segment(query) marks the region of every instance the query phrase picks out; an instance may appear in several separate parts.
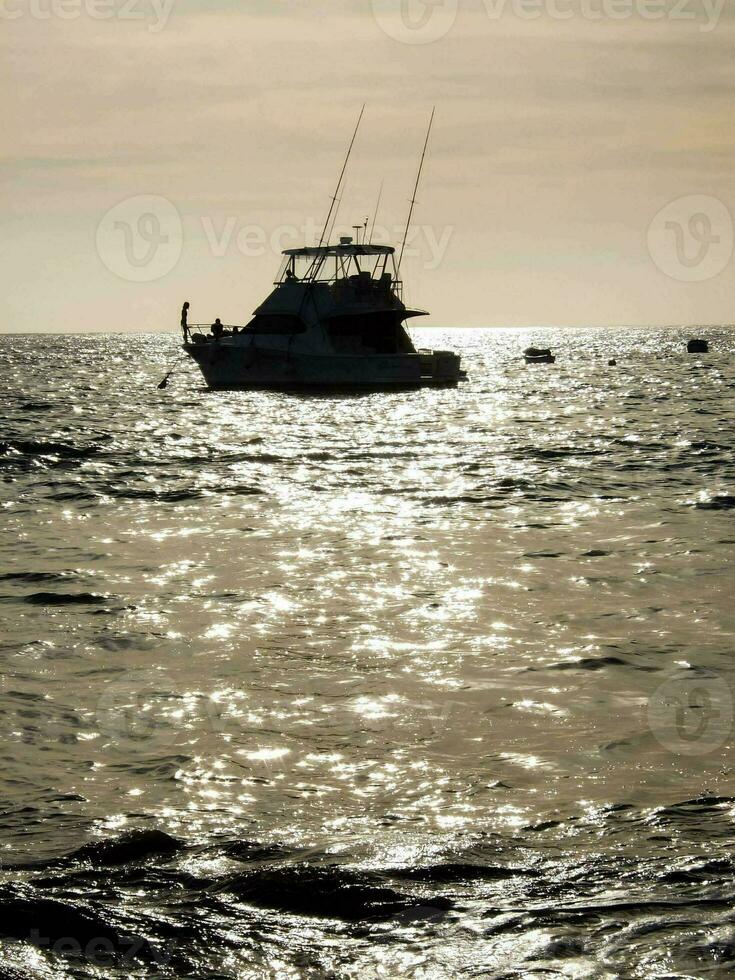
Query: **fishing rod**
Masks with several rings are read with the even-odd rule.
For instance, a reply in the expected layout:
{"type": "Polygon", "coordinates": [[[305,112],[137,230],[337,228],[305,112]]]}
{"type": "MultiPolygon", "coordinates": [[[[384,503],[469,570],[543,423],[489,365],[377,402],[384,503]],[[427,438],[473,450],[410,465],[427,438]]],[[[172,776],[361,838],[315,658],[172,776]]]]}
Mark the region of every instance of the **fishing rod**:
{"type": "Polygon", "coordinates": [[[375,226],[379,209],[381,203],[384,186],[384,178],[380,185],[378,197],[371,227],[368,243],[372,245],[375,226]]]}
{"type": "Polygon", "coordinates": [[[365,104],[363,104],[348,150],[335,192],[332,198],[331,204],[318,246],[321,247],[324,243],[325,236],[329,227],[333,211],[336,203],[356,138],[365,110],[365,104]]]}
{"type": "Polygon", "coordinates": [[[411,201],[409,213],[396,271],[399,273],[412,219],[413,212],[422,172],[430,135],[435,114],[436,107],[434,106],[432,110],[418,172],[412,200],[411,201]]]}
{"type": "Polygon", "coordinates": [[[345,181],[343,193],[337,200],[333,218],[326,239],[328,243],[331,240],[334,228],[337,222],[339,212],[347,187],[347,183],[345,181]]]}

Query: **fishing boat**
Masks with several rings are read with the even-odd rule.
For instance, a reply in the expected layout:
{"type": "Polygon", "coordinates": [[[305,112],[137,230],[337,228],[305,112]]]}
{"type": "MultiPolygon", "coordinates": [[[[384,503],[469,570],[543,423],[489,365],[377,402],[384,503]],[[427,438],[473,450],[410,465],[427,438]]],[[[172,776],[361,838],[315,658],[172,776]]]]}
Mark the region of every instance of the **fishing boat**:
{"type": "Polygon", "coordinates": [[[213,325],[188,325],[186,314],[182,317],[183,351],[197,363],[210,389],[255,388],[278,389],[299,388],[404,389],[455,385],[466,378],[459,356],[451,351],[416,349],[406,327],[406,321],[428,314],[404,304],[404,287],[400,269],[431,128],[430,122],[402,245],[398,256],[393,246],[374,244],[365,227],[356,226],[357,238],[342,236],[336,244],[325,243],[361,118],[361,112],[319,245],[286,250],[273,290],[244,326],[213,325]]]}
{"type": "Polygon", "coordinates": [[[359,243],[345,236],[338,244],[288,250],[274,289],[246,326],[184,326],[184,350],[198,365],[209,387],[216,389],[247,387],[322,387],[401,388],[454,385],[465,378],[458,355],[448,351],[416,350],[406,328],[405,321],[427,314],[422,310],[409,308],[402,302],[402,283],[397,272],[394,247],[359,243]]]}

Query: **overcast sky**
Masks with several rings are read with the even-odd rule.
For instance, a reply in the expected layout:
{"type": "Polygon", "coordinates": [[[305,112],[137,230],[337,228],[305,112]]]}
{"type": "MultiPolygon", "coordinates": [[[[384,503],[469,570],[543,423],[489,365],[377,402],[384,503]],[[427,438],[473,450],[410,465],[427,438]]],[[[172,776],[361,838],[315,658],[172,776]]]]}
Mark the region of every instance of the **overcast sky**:
{"type": "Polygon", "coordinates": [[[270,288],[282,248],[315,243],[361,103],[368,103],[338,217],[344,230],[372,215],[384,181],[376,241],[400,238],[431,106],[438,110],[415,218],[418,237],[403,267],[409,300],[432,311],[431,325],[496,326],[612,324],[727,323],[735,320],[731,216],[735,211],[735,17],[729,0],[635,0],[415,0],[0,0],[2,79],[6,108],[2,134],[2,331],[176,329],[182,300],[191,301],[191,321],[243,323],[270,288]]]}

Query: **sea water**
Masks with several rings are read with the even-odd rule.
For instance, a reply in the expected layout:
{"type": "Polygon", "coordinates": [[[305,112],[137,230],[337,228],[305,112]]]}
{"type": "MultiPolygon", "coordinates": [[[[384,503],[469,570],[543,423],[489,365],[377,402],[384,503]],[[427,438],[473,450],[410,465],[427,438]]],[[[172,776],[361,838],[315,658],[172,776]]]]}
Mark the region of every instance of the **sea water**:
{"type": "Polygon", "coordinates": [[[711,354],[687,356],[688,330],[416,330],[417,344],[460,351],[470,380],[454,389],[338,396],[253,392],[208,393],[193,364],[181,363],[164,391],[156,386],[178,355],[173,335],[3,336],[0,340],[1,413],[0,668],[0,975],[7,977],[449,978],[467,977],[726,977],[735,972],[733,706],[735,332],[709,328],[711,354]],[[525,366],[521,351],[531,344],[555,349],[557,364],[525,366]]]}

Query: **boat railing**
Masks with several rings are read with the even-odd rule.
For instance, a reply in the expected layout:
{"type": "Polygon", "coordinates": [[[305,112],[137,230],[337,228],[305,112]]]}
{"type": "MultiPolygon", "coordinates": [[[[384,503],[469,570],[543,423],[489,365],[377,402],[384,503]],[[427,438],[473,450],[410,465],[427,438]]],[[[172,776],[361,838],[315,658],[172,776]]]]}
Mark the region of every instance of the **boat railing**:
{"type": "MultiPolygon", "coordinates": [[[[213,324],[209,323],[204,323],[200,324],[188,324],[182,327],[185,343],[204,343],[213,341],[218,338],[211,332],[213,324]]],[[[246,331],[246,327],[241,325],[221,324],[222,332],[219,336],[222,337],[237,335],[246,331]]]]}

